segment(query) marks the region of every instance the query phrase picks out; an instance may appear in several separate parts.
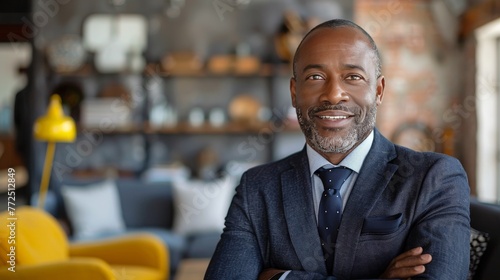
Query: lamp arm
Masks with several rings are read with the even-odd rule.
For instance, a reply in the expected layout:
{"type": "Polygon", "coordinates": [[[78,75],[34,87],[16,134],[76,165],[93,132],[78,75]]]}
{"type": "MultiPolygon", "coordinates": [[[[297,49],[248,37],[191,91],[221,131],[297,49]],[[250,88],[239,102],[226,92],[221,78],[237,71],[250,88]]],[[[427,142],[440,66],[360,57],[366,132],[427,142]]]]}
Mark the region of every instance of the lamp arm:
{"type": "Polygon", "coordinates": [[[38,207],[42,209],[44,209],[44,205],[49,182],[51,174],[52,166],[55,150],[55,142],[49,141],[47,144],[46,156],[45,157],[44,166],[41,183],[40,186],[38,203],[38,207]]]}

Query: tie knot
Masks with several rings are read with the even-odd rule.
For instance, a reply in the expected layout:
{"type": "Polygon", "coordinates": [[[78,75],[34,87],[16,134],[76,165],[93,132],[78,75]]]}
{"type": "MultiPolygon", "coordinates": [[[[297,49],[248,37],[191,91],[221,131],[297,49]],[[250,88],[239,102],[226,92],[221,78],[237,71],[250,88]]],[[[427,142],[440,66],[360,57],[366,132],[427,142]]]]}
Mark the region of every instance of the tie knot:
{"type": "Polygon", "coordinates": [[[352,172],[349,168],[343,167],[328,168],[328,169],[321,167],[314,173],[322,180],[323,184],[325,190],[332,189],[339,190],[352,172]]]}

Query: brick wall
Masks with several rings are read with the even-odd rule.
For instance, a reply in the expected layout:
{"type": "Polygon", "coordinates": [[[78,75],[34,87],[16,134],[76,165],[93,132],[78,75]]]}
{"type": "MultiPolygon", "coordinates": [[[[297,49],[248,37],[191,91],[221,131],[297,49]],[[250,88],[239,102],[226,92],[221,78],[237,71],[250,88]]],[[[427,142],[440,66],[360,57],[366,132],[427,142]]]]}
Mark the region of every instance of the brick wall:
{"type": "MultiPolygon", "coordinates": [[[[372,35],[378,46],[382,55],[383,65],[383,74],[386,78],[386,86],[385,97],[379,111],[377,125],[384,135],[390,138],[398,129],[416,124],[416,128],[427,127],[427,140],[431,140],[435,146],[434,150],[456,155],[456,112],[451,109],[455,105],[460,104],[460,98],[462,90],[462,51],[458,42],[458,17],[452,15],[440,1],[414,0],[410,1],[396,0],[356,0],[354,9],[355,21],[364,28],[372,35]]],[[[428,144],[426,148],[433,149],[428,144]]]]}

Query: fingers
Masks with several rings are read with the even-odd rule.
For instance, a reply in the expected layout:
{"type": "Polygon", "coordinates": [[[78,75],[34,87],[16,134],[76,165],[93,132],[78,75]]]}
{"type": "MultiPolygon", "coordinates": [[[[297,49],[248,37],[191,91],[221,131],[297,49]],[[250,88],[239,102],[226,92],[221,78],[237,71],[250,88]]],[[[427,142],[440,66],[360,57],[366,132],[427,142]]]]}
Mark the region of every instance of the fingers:
{"type": "Polygon", "coordinates": [[[423,251],[422,247],[416,247],[401,254],[392,260],[389,266],[381,277],[384,278],[406,278],[418,275],[426,271],[424,265],[430,263],[432,260],[432,256],[429,254],[423,254],[422,255],[423,251]]]}
{"type": "Polygon", "coordinates": [[[423,251],[422,247],[416,247],[398,256],[391,262],[390,267],[398,269],[399,268],[409,268],[413,267],[422,266],[431,262],[433,257],[429,254],[423,254],[422,255],[423,251]]]}
{"type": "Polygon", "coordinates": [[[382,278],[393,279],[395,278],[400,279],[404,279],[416,276],[425,272],[425,266],[423,265],[417,265],[417,266],[394,268],[384,274],[382,278]]]}
{"type": "Polygon", "coordinates": [[[284,272],[284,270],[272,268],[265,268],[260,274],[258,280],[268,280],[272,278],[277,274],[284,272]]]}
{"type": "Polygon", "coordinates": [[[397,261],[404,258],[412,256],[416,256],[422,254],[423,250],[423,248],[421,247],[417,247],[403,253],[403,254],[398,255],[393,261],[397,261]]]}

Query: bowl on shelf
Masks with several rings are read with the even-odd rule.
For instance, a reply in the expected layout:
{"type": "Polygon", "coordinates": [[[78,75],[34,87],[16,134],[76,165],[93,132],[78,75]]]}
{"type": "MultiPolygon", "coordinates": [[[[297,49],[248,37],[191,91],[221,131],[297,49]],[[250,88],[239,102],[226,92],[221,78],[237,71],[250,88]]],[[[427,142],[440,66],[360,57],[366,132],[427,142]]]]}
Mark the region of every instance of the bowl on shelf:
{"type": "Polygon", "coordinates": [[[249,124],[256,123],[260,122],[259,114],[262,108],[262,104],[258,100],[252,96],[247,94],[241,94],[236,97],[230,102],[229,107],[229,114],[232,120],[236,122],[249,124]]]}

